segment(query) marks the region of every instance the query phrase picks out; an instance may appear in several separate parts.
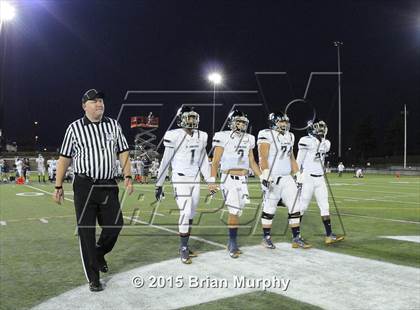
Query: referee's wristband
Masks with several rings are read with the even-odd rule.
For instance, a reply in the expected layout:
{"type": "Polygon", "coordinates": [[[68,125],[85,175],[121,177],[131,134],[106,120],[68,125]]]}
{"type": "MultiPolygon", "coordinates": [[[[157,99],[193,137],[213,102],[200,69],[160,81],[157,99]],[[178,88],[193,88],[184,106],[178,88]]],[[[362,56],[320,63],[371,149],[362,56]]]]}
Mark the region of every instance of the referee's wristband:
{"type": "Polygon", "coordinates": [[[55,186],[55,188],[56,190],[64,188],[61,186],[55,186]]]}
{"type": "Polygon", "coordinates": [[[127,179],[132,179],[132,176],[130,175],[128,175],[123,178],[127,179]]]}

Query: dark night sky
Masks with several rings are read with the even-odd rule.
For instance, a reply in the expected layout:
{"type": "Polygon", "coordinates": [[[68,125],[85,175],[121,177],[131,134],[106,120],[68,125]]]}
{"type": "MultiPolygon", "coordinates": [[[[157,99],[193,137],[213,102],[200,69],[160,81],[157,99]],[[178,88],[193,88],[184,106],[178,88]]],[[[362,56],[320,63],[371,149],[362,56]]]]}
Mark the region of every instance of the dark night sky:
{"type": "MultiPolygon", "coordinates": [[[[221,68],[225,77],[224,90],[257,90],[255,71],[287,71],[289,78],[263,77],[261,81],[270,110],[282,109],[290,99],[302,96],[310,71],[337,71],[336,49],[331,42],[338,39],[344,42],[342,53],[343,89],[343,148],[350,147],[355,124],[367,115],[372,114],[379,144],[387,124],[401,112],[404,103],[409,107],[409,150],[413,153],[419,151],[420,132],[418,124],[420,117],[420,1],[414,1],[154,1],[27,0],[15,2],[18,12],[17,18],[3,29],[0,35],[3,83],[2,93],[3,103],[2,128],[9,139],[22,144],[33,134],[33,121],[40,121],[38,132],[41,145],[58,146],[69,123],[82,115],[80,100],[82,93],[89,88],[103,89],[107,94],[106,105],[108,115],[116,118],[127,90],[195,90],[212,89],[204,78],[210,68],[221,68]]],[[[336,77],[327,77],[314,81],[310,97],[321,117],[328,121],[333,145],[337,143],[337,108],[336,77]]],[[[170,97],[129,98],[130,102],[146,101],[167,102],[166,109],[158,112],[166,126],[178,103],[210,100],[212,97],[192,98],[170,97]]],[[[129,133],[128,117],[149,112],[135,109],[123,114],[121,122],[125,131],[129,133]]],[[[256,131],[262,128],[263,110],[258,110],[259,114],[249,111],[256,131]]],[[[261,98],[243,98],[228,96],[223,100],[230,104],[234,101],[261,102],[261,98]]],[[[211,131],[210,114],[204,111],[202,118],[203,130],[211,131]]],[[[220,109],[217,124],[221,125],[227,111],[220,109]]]]}

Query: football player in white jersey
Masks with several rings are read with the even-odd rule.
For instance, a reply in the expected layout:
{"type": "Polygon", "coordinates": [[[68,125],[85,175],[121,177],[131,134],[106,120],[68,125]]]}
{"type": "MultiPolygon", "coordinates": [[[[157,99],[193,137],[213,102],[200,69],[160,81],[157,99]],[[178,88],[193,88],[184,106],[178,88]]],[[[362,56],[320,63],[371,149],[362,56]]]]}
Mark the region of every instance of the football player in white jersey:
{"type": "Polygon", "coordinates": [[[3,181],[4,180],[5,166],[5,160],[2,158],[0,158],[0,181],[3,181]]]}
{"type": "Polygon", "coordinates": [[[54,176],[53,169],[53,163],[54,159],[52,158],[48,160],[47,161],[47,169],[50,182],[51,181],[52,181],[54,176]]]}
{"type": "Polygon", "coordinates": [[[44,184],[46,182],[45,177],[45,161],[42,155],[40,153],[36,159],[37,166],[38,178],[38,182],[41,182],[41,176],[42,176],[44,184]]]}
{"type": "Polygon", "coordinates": [[[192,263],[191,258],[197,255],[189,249],[188,242],[196,209],[199,203],[200,195],[200,171],[206,182],[209,182],[210,174],[210,167],[206,150],[208,136],[206,132],[198,130],[199,120],[199,114],[194,111],[193,107],[183,106],[177,111],[177,125],[182,128],[167,131],[164,136],[164,144],[165,148],[163,157],[160,166],[157,178],[155,195],[157,200],[161,200],[164,195],[162,187],[164,183],[170,164],[172,169],[172,181],[176,202],[180,211],[179,221],[180,249],[180,256],[183,263],[188,264],[192,263]]]}
{"type": "Polygon", "coordinates": [[[328,245],[343,240],[345,236],[337,236],[332,232],[329,208],[328,195],[328,191],[324,176],[325,172],[324,165],[325,156],[330,149],[331,145],[330,141],[326,137],[328,129],[325,121],[315,121],[309,125],[308,131],[308,135],[301,138],[298,144],[299,151],[297,157],[297,163],[302,171],[302,191],[300,199],[300,207],[302,215],[309,205],[312,197],[314,195],[318,205],[326,233],[325,242],[328,245]]]}
{"type": "Polygon", "coordinates": [[[22,177],[23,175],[23,163],[22,159],[21,159],[17,157],[15,160],[15,162],[17,173],[17,177],[22,177]]]}
{"type": "MultiPolygon", "coordinates": [[[[221,177],[221,188],[224,199],[229,212],[228,218],[229,234],[228,250],[229,254],[232,258],[238,258],[241,253],[237,244],[237,233],[239,225],[239,218],[245,205],[248,191],[247,188],[247,181],[248,169],[251,167],[256,176],[260,177],[261,173],[259,168],[254,158],[253,151],[255,144],[255,138],[253,135],[246,133],[249,122],[246,114],[235,109],[229,114],[228,119],[229,131],[224,131],[216,132],[213,138],[213,144],[214,150],[211,173],[212,181],[216,181],[215,180],[220,163],[221,177]]],[[[209,187],[212,191],[216,189],[216,184],[209,187]]]]}
{"type": "Polygon", "coordinates": [[[290,124],[288,116],[280,112],[269,114],[268,120],[270,125],[270,129],[264,129],[259,132],[257,141],[259,154],[259,161],[263,180],[270,184],[269,189],[264,193],[263,208],[261,221],[263,230],[263,239],[262,244],[266,247],[272,249],[276,248],[271,239],[271,231],[272,223],[277,207],[278,203],[281,199],[283,203],[288,209],[289,226],[291,229],[293,238],[292,243],[293,248],[311,248],[300,236],[300,206],[297,202],[298,190],[297,186],[291,174],[300,174],[293,152],[295,137],[289,130],[290,124]]]}

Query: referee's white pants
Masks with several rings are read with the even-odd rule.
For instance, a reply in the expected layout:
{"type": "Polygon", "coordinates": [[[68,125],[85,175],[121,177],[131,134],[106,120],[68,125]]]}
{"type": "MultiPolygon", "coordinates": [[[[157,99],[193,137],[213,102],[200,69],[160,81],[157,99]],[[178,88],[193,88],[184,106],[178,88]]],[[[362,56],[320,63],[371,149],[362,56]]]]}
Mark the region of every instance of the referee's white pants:
{"type": "Polygon", "coordinates": [[[229,214],[240,216],[245,205],[248,193],[247,184],[247,176],[238,176],[227,174],[221,174],[221,188],[225,203],[228,208],[229,214]]]}
{"type": "Polygon", "coordinates": [[[178,207],[180,211],[180,215],[178,224],[179,226],[179,232],[185,234],[189,232],[189,220],[194,218],[195,213],[196,209],[199,203],[200,195],[200,175],[194,176],[183,176],[173,172],[172,177],[172,184],[174,189],[175,199],[178,207]]]}
{"type": "Polygon", "coordinates": [[[321,216],[326,216],[330,215],[329,210],[328,194],[328,190],[325,181],[324,176],[314,177],[309,175],[305,175],[302,188],[302,193],[300,199],[300,208],[302,215],[306,211],[309,205],[313,195],[315,195],[315,198],[320,211],[321,216]]]}

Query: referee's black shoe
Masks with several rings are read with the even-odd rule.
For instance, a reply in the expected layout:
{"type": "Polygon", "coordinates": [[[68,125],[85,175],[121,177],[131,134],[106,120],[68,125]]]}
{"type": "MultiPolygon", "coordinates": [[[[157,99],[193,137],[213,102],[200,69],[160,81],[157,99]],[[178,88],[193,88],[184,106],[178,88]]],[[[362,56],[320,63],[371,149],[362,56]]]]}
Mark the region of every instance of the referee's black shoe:
{"type": "Polygon", "coordinates": [[[98,292],[103,290],[104,289],[100,281],[99,280],[95,281],[97,280],[93,281],[92,280],[89,284],[89,287],[90,291],[94,292],[98,292]]]}
{"type": "Polygon", "coordinates": [[[97,258],[99,266],[99,270],[104,273],[107,273],[108,271],[108,266],[106,261],[103,255],[98,255],[97,258]]]}

